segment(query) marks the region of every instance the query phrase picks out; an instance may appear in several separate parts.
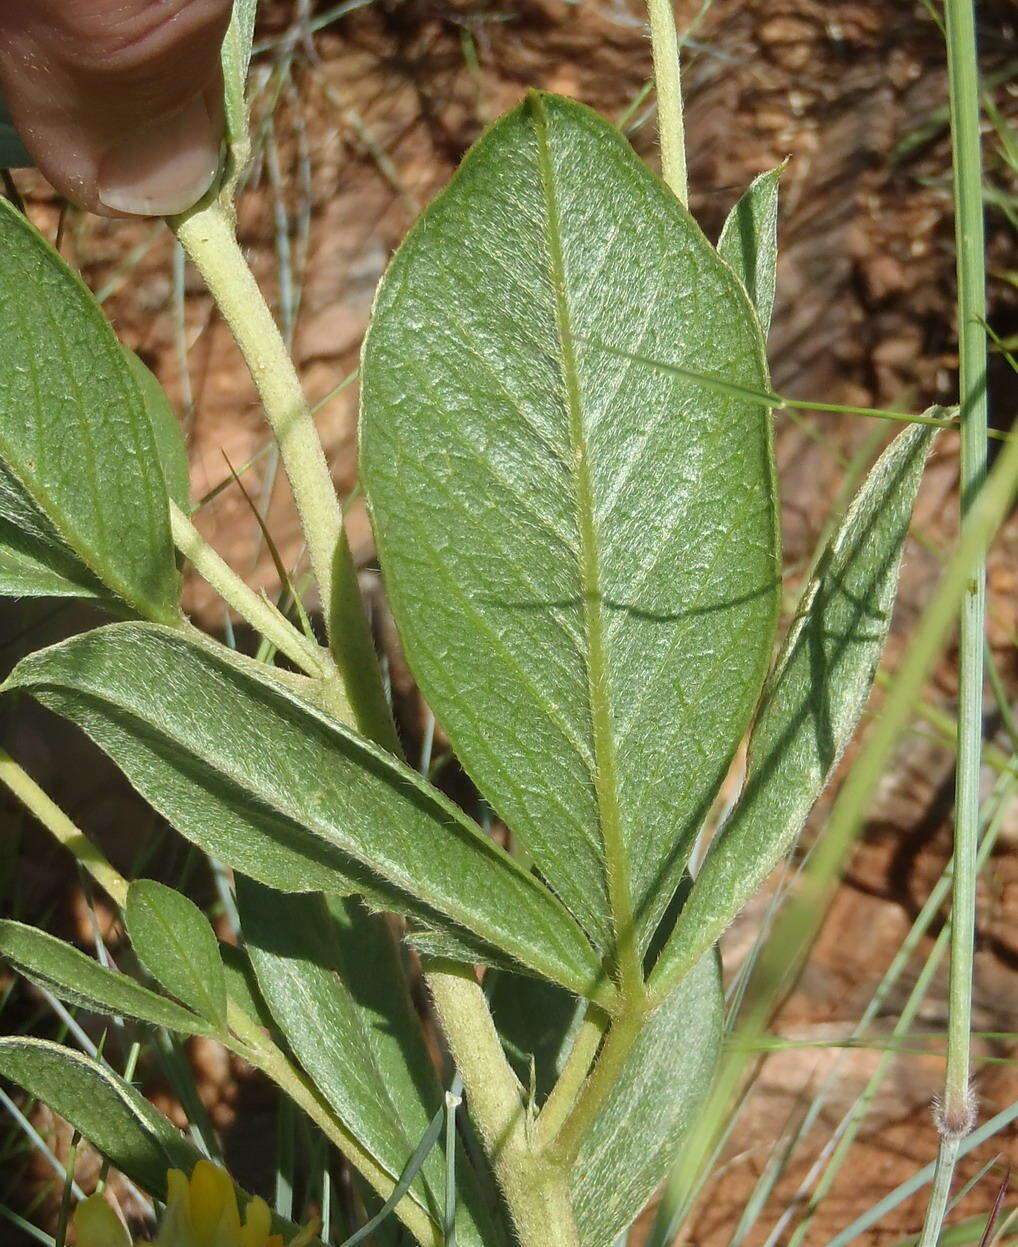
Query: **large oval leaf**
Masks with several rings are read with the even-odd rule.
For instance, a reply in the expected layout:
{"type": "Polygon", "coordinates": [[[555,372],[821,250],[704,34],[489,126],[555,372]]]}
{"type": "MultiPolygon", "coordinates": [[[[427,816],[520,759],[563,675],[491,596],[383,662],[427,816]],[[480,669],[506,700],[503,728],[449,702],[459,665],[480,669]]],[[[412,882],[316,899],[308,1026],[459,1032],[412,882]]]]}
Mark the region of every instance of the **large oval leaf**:
{"type": "Polygon", "coordinates": [[[124,623],[104,627],[30,656],[18,665],[5,687],[26,689],[41,702],[81,725],[120,765],[136,788],[181,832],[226,863],[271,886],[290,891],[381,892],[386,901],[432,924],[445,922],[505,952],[521,964],[580,993],[608,994],[595,953],[565,908],[457,808],[410,769],[218,644],[155,625],[124,623]]]}
{"type": "Polygon", "coordinates": [[[650,983],[664,990],[680,979],[716,940],[779,861],[801,829],[852,736],[867,699],[889,628],[902,552],[933,429],[916,424],[897,436],[873,467],[802,594],[799,609],[766,690],[750,741],[747,784],[728,820],[711,847],[650,983]]]}
{"type": "Polygon", "coordinates": [[[390,598],[415,676],[468,771],[603,953],[612,952],[628,886],[639,932],[648,938],[676,886],[700,824],[745,728],[764,675],[776,615],[778,578],[776,510],[768,412],[763,405],[618,355],[649,356],[759,392],[768,385],[759,327],[743,287],[672,194],[645,168],[615,129],[585,107],[556,97],[533,95],[489,130],[402,245],[383,282],[364,349],[361,467],[390,598]]]}
{"type": "Polygon", "coordinates": [[[0,198],[0,301],[4,328],[0,344],[0,459],[57,535],[91,573],[142,616],[167,622],[178,618],[178,580],[170,532],[166,488],[150,418],[120,346],[87,288],[32,225],[0,198]]]}

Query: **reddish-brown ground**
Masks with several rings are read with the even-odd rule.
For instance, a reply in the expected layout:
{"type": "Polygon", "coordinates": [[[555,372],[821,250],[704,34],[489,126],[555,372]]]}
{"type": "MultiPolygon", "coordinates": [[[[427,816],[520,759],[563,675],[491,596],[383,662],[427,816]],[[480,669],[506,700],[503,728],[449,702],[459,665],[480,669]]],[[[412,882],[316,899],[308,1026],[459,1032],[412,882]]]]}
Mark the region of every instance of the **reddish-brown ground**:
{"type": "MultiPolygon", "coordinates": [[[[884,0],[715,0],[697,27],[685,74],[693,208],[710,235],[751,177],[785,158],[778,299],[771,349],[775,387],[798,397],[918,409],[954,394],[953,255],[942,42],[921,5],[884,0]]],[[[417,211],[444,182],[481,127],[532,85],[565,92],[617,118],[646,80],[651,66],[638,0],[528,0],[502,5],[478,0],[376,0],[321,33],[313,60],[297,45],[292,88],[285,89],[271,127],[278,165],[262,160],[240,205],[240,235],[267,290],[278,292],[275,210],[287,213],[300,299],[293,349],[310,399],[319,400],[355,366],[376,280],[417,211]]],[[[821,1041],[847,1034],[950,853],[952,763],[943,745],[917,733],[904,743],[806,971],[773,1028],[792,1039],[821,1041]]],[[[112,288],[105,305],[120,334],[157,371],[181,412],[186,406],[179,351],[186,346],[193,405],[188,413],[194,489],[202,493],[251,456],[266,438],[249,380],[224,327],[190,271],[181,331],[174,311],[170,243],[162,228],[71,217],[61,244],[94,289],[112,288]]],[[[760,1243],[837,1121],[880,1058],[878,1050],[804,1047],[765,1060],[726,1167],[693,1219],[688,1240],[705,1246],[726,1243],[778,1130],[838,1058],[842,1063],[834,1096],[749,1241],[760,1243]]],[[[935,1056],[899,1057],[851,1157],[806,1240],[818,1245],[933,1156],[937,1144],[928,1106],[943,1071],[935,1056]]],[[[784,501],[785,558],[794,585],[837,493],[845,462],[874,431],[858,418],[778,419],[777,445],[784,501]]],[[[121,781],[24,706],[11,724],[19,757],[123,863],[129,861],[147,823],[121,781]]],[[[980,892],[975,1026],[981,1031],[1018,1032],[1018,815],[1014,810],[980,892]]],[[[889,657],[893,663],[932,588],[954,528],[957,440],[950,433],[940,438],[919,503],[889,657]]],[[[209,1044],[192,1049],[204,1095],[242,1176],[257,1186],[271,1103],[257,1083],[209,1044]]],[[[84,908],[66,863],[11,811],[11,825],[22,832],[21,904],[37,916],[71,896],[66,930],[88,931],[84,908]]],[[[1012,694],[1016,685],[1018,526],[1012,516],[991,557],[990,639],[1012,694]]],[[[245,503],[234,488],[204,511],[200,524],[221,552],[260,586],[273,587],[274,575],[245,503]]],[[[1003,338],[1018,332],[1015,237],[1002,212],[989,213],[993,325],[1003,338]]],[[[353,386],[324,407],[319,420],[341,491],[353,486],[356,391],[353,386]]],[[[988,75],[1013,73],[1014,11],[1006,0],[990,0],[980,12],[988,75]]],[[[985,1117],[1018,1098],[1014,1066],[979,1059],[976,1084],[985,1117]]],[[[299,555],[297,528],[284,486],[273,493],[269,525],[286,559],[299,555]]],[[[920,1196],[899,1207],[866,1241],[891,1244],[918,1226],[920,1196]]],[[[1016,412],[1014,376],[998,358],[991,373],[997,422],[1005,428],[1016,412]]],[[[38,611],[17,621],[32,631],[9,644],[3,662],[67,625],[38,611]]],[[[33,218],[53,233],[59,210],[37,180],[24,176],[33,218]]],[[[394,651],[395,682],[408,733],[419,727],[420,705],[394,651]]],[[[957,665],[948,652],[928,695],[937,706],[952,709],[957,665]]],[[[947,988],[939,975],[916,1029],[943,1029],[947,988]]],[[[726,943],[731,967],[749,944],[762,902],[743,918],[726,943]]],[[[888,1002],[876,1030],[889,1031],[920,966],[916,961],[888,1002]]],[[[210,629],[221,624],[206,590],[192,582],[188,607],[210,629]]],[[[1018,1160],[1011,1132],[963,1163],[966,1177],[997,1152],[1018,1160]]],[[[350,520],[357,557],[370,566],[370,534],[356,502],[350,520]]],[[[291,5],[266,5],[263,38],[289,29],[291,5]]],[[[998,1180],[991,1175],[964,1201],[965,1212],[988,1209],[998,1180]]],[[[653,118],[632,134],[639,151],[654,160],[653,118]]],[[[979,1041],[979,1058],[1014,1055],[1007,1042],[979,1041]]],[[[1015,194],[1000,158],[990,156],[990,180],[1015,194]]],[[[183,858],[179,847],[158,860],[168,877],[183,858]]],[[[1002,88],[997,105],[1014,113],[1014,97],[1002,88]]],[[[153,1098],[172,1111],[169,1093],[152,1085],[153,1098]]],[[[697,6],[679,4],[680,25],[697,6]]]]}

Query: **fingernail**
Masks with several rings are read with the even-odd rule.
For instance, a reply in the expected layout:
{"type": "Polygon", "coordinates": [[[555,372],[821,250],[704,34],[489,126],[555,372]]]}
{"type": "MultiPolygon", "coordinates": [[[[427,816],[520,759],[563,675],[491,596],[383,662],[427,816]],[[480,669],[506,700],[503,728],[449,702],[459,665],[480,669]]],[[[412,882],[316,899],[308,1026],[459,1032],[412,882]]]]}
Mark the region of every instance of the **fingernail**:
{"type": "Polygon", "coordinates": [[[160,125],[132,136],[108,152],[100,165],[97,189],[99,200],[110,209],[138,215],[172,215],[188,209],[208,190],[219,164],[219,135],[214,131],[203,99],[198,95],[176,114],[160,125]]]}

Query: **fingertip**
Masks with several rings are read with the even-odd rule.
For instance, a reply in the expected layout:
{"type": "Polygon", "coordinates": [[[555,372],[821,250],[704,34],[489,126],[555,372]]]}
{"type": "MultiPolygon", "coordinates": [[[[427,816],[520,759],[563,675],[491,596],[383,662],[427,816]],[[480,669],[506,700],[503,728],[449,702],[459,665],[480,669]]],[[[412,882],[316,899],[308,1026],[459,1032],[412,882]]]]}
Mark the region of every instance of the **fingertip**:
{"type": "Polygon", "coordinates": [[[204,98],[198,95],[173,116],[163,121],[157,129],[132,133],[108,150],[99,164],[96,185],[98,205],[122,214],[163,216],[181,213],[198,201],[209,190],[219,166],[221,125],[213,123],[204,98]]]}
{"type": "Polygon", "coordinates": [[[219,165],[223,120],[220,48],[230,11],[229,0],[135,0],[75,0],[73,7],[64,0],[0,0],[0,80],[17,126],[34,161],[56,189],[80,206],[104,216],[177,214],[193,205],[212,185],[219,165]]]}

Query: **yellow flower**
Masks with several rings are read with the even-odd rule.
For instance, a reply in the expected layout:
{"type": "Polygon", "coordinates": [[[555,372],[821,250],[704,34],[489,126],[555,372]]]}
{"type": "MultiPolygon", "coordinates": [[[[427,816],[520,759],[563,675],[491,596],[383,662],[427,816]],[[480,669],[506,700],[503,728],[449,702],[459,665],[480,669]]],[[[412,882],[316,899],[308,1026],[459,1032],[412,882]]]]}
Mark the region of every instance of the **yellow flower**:
{"type": "Polygon", "coordinates": [[[128,1232],[114,1210],[101,1194],[94,1194],[78,1203],[74,1211],[73,1220],[78,1247],[132,1247],[128,1232]]]}
{"type": "MultiPolygon", "coordinates": [[[[271,1213],[264,1200],[255,1197],[247,1203],[243,1223],[239,1213],[234,1185],[226,1171],[205,1160],[197,1162],[189,1180],[180,1170],[169,1170],[167,1207],[153,1247],[285,1247],[281,1235],[270,1233],[271,1213]]],[[[74,1217],[77,1247],[131,1247],[129,1236],[113,1210],[100,1195],[93,1195],[77,1205],[74,1217]]],[[[290,1247],[305,1247],[313,1235],[313,1227],[307,1227],[291,1242],[290,1247]]]]}

